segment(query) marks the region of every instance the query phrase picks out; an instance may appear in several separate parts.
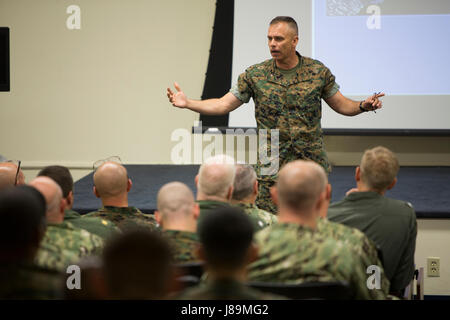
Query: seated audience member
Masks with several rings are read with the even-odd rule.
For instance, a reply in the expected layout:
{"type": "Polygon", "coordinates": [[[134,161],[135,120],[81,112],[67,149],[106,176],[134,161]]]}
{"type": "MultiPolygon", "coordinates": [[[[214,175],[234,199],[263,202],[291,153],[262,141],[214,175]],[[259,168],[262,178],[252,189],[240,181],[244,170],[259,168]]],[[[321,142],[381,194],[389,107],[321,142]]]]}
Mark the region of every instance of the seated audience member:
{"type": "MultiPolygon", "coordinates": [[[[216,209],[230,206],[230,203],[233,192],[233,186],[236,169],[234,159],[224,155],[218,155],[207,159],[200,167],[198,174],[195,179],[197,190],[197,201],[200,207],[200,211],[199,224],[204,217],[212,212],[216,209]]],[[[263,221],[256,217],[251,217],[251,220],[256,230],[262,229],[265,225],[263,221]]]]}
{"type": "Polygon", "coordinates": [[[393,297],[388,297],[390,284],[385,274],[382,262],[379,257],[377,248],[374,242],[369,239],[364,233],[357,229],[343,225],[338,223],[332,222],[327,219],[327,212],[331,198],[331,185],[327,183],[325,202],[320,211],[320,218],[318,221],[317,228],[321,233],[325,235],[341,241],[349,248],[351,248],[357,256],[361,257],[361,260],[366,271],[369,266],[375,266],[379,267],[380,273],[380,289],[372,289],[369,292],[374,299],[382,299],[386,297],[390,299],[396,299],[393,297]]]}
{"type": "Polygon", "coordinates": [[[257,207],[255,203],[258,193],[258,185],[257,176],[253,166],[249,165],[238,164],[236,167],[236,172],[234,181],[234,185],[231,203],[243,209],[246,213],[255,218],[259,219],[265,223],[265,226],[271,225],[277,222],[277,217],[273,214],[261,209],[257,207]]]}
{"type": "Polygon", "coordinates": [[[0,218],[2,231],[0,233],[0,299],[56,299],[61,298],[61,291],[62,283],[59,273],[41,268],[33,263],[46,228],[45,211],[45,200],[39,192],[30,186],[20,186],[16,188],[8,188],[0,191],[0,218]]]}
{"type": "Polygon", "coordinates": [[[46,212],[47,228],[36,258],[36,263],[43,267],[60,271],[65,272],[68,265],[76,263],[83,256],[100,254],[104,244],[101,238],[83,229],[74,227],[71,223],[64,221],[64,214],[65,202],[62,196],[62,191],[58,184],[50,178],[41,176],[34,179],[30,182],[30,186],[34,187],[44,196],[47,205],[46,212]]]}
{"type": "Polygon", "coordinates": [[[141,227],[152,229],[157,228],[157,223],[153,215],[142,213],[139,209],[128,204],[128,193],[132,186],[132,181],[128,177],[126,168],[120,164],[115,162],[105,162],[94,172],[94,184],[93,191],[96,197],[101,199],[103,207],[96,211],[84,215],[83,218],[92,217],[99,217],[113,222],[123,231],[130,228],[141,227]]]}
{"type": "Polygon", "coordinates": [[[146,229],[139,228],[127,232],[112,239],[106,246],[103,255],[103,268],[106,290],[109,299],[165,299],[171,291],[175,283],[170,246],[166,240],[159,232],[146,229]]]}
{"type": "Polygon", "coordinates": [[[157,197],[157,210],[155,213],[155,217],[162,230],[162,232],[170,241],[173,252],[175,263],[182,263],[196,261],[198,260],[195,254],[196,249],[199,243],[197,233],[197,221],[199,214],[199,206],[195,202],[193,193],[186,185],[180,182],[172,182],[163,186],[159,191],[157,197]]]}
{"type": "Polygon", "coordinates": [[[113,223],[107,220],[95,217],[81,219],[81,215],[72,209],[74,201],[73,188],[73,178],[68,168],[62,166],[58,166],[49,166],[41,170],[38,174],[38,176],[45,176],[52,179],[61,187],[63,194],[63,198],[65,201],[65,206],[64,221],[69,222],[74,226],[78,228],[84,229],[100,237],[105,240],[112,235],[120,231],[113,223]]]}
{"type": "Polygon", "coordinates": [[[247,300],[278,299],[282,298],[263,293],[248,287],[244,284],[246,280],[246,266],[257,257],[257,249],[252,243],[254,228],[249,217],[239,208],[218,208],[213,214],[208,215],[200,222],[198,232],[201,244],[198,251],[200,258],[205,261],[205,268],[208,274],[208,279],[200,286],[187,289],[178,296],[178,299],[189,300],[247,300]]]}
{"type": "Polygon", "coordinates": [[[327,179],[323,168],[311,161],[298,160],[287,164],[280,170],[277,183],[271,190],[272,197],[278,208],[278,223],[259,231],[255,236],[256,243],[260,249],[259,258],[249,266],[249,281],[292,283],[342,281],[348,282],[355,299],[368,299],[372,298],[366,283],[368,277],[362,263],[361,258],[357,255],[341,241],[326,235],[318,231],[317,223],[321,209],[326,203],[326,191],[327,179]]]}
{"type": "Polygon", "coordinates": [[[414,210],[410,204],[406,202],[385,197],[386,191],[394,187],[397,181],[396,177],[399,170],[399,163],[394,153],[383,147],[376,147],[365,152],[362,158],[360,166],[356,168],[355,178],[357,185],[357,189],[352,189],[342,201],[331,204],[328,213],[329,220],[359,229],[381,249],[385,272],[391,284],[391,292],[397,295],[410,283],[414,273],[414,258],[417,230],[416,216],[414,210]]]}
{"type": "Polygon", "coordinates": [[[4,162],[0,163],[0,190],[1,190],[9,186],[22,185],[26,184],[25,183],[25,178],[23,173],[21,169],[18,170],[18,166],[15,163],[11,162],[4,162]]]}

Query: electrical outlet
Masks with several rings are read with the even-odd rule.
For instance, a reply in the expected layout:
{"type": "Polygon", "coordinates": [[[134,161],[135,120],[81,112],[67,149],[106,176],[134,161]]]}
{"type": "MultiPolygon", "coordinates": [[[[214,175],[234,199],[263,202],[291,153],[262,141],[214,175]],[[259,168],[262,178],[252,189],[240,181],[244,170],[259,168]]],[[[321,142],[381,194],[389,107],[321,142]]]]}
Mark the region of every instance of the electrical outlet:
{"type": "Polygon", "coordinates": [[[440,277],[440,258],[438,257],[428,257],[427,260],[427,276],[430,277],[440,277]]]}

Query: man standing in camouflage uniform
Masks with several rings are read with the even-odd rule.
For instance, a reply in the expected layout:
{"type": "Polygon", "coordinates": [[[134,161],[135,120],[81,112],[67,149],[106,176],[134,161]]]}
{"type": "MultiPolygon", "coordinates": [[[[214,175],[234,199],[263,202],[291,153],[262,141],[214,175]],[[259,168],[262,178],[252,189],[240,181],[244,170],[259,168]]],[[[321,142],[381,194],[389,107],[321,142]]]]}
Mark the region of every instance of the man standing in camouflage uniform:
{"type": "MultiPolygon", "coordinates": [[[[200,223],[204,216],[212,213],[217,209],[225,207],[229,207],[233,191],[233,186],[236,169],[234,159],[224,155],[218,155],[213,157],[206,159],[204,163],[200,166],[198,174],[195,179],[195,181],[197,188],[197,202],[200,207],[200,215],[198,223],[200,223]]],[[[255,216],[251,216],[251,220],[256,231],[266,226],[262,220],[255,216]]]]}
{"type": "Polygon", "coordinates": [[[198,237],[196,233],[197,229],[197,221],[199,214],[199,206],[195,202],[193,193],[186,185],[180,182],[174,182],[164,185],[159,191],[157,197],[157,211],[155,211],[155,217],[162,229],[162,234],[169,239],[172,249],[175,263],[181,263],[197,261],[198,259],[195,254],[199,244],[198,237]]]}
{"type": "Polygon", "coordinates": [[[63,194],[63,198],[65,201],[65,206],[64,221],[69,222],[74,226],[78,228],[84,229],[100,237],[105,240],[111,236],[121,231],[111,222],[107,220],[95,217],[93,217],[82,219],[80,214],[72,209],[74,201],[73,190],[73,178],[68,168],[61,166],[47,166],[39,172],[37,176],[46,176],[52,179],[61,187],[63,194]]]}
{"type": "MultiPolygon", "coordinates": [[[[329,163],[323,145],[322,129],[320,124],[321,114],[321,99],[325,100],[330,107],[340,114],[352,116],[371,110],[381,108],[382,103],[377,99],[385,94],[376,94],[363,101],[353,101],[343,96],[340,92],[334,76],[327,67],[319,61],[300,55],[296,50],[299,38],[297,23],[290,17],[276,17],[271,21],[268,33],[268,45],[273,59],[252,66],[239,76],[237,84],[233,86],[229,93],[218,99],[199,101],[188,99],[177,83],[175,83],[176,93],[167,88],[167,95],[171,103],[176,107],[189,109],[206,115],[222,115],[232,111],[253,98],[255,105],[255,114],[258,130],[267,129],[270,134],[270,129],[279,129],[279,167],[290,161],[297,159],[310,159],[320,164],[329,173],[329,163]]],[[[261,169],[261,162],[257,164],[260,193],[257,202],[259,207],[274,213],[276,209],[270,198],[269,190],[276,180],[276,171],[263,176],[261,169]]],[[[268,151],[260,144],[260,156],[268,151]]],[[[271,137],[269,133],[267,146],[270,146],[271,137]]]]}
{"type": "Polygon", "coordinates": [[[120,164],[115,162],[104,162],[95,172],[93,177],[94,183],[93,191],[96,197],[101,199],[103,207],[96,211],[84,215],[83,218],[94,217],[99,217],[103,219],[111,221],[123,231],[131,228],[140,227],[152,229],[157,229],[157,223],[153,215],[142,213],[138,208],[128,205],[128,193],[132,186],[132,181],[129,179],[126,168],[120,164]]]}
{"type": "Polygon", "coordinates": [[[41,176],[36,178],[30,182],[30,185],[36,188],[44,196],[47,206],[46,214],[47,228],[36,259],[37,264],[43,267],[60,271],[65,272],[68,265],[74,264],[82,257],[90,255],[100,255],[104,245],[102,238],[90,233],[86,230],[74,227],[71,223],[64,221],[64,208],[65,206],[61,188],[50,178],[41,176]]]}
{"type": "Polygon", "coordinates": [[[258,208],[255,203],[258,193],[258,184],[256,172],[252,166],[239,164],[240,165],[236,165],[236,170],[233,193],[231,203],[243,209],[248,214],[253,217],[257,217],[265,223],[265,227],[271,225],[277,222],[277,217],[273,214],[258,208]]]}
{"type": "Polygon", "coordinates": [[[382,292],[374,296],[370,293],[366,283],[368,278],[360,256],[343,242],[320,231],[318,227],[318,220],[321,207],[326,205],[326,174],[322,167],[311,161],[297,160],[286,165],[281,169],[276,186],[272,191],[274,200],[278,205],[278,223],[262,230],[256,234],[255,240],[260,250],[258,259],[249,266],[249,280],[254,281],[288,283],[343,281],[347,282],[355,299],[363,299],[384,298],[382,292]]]}

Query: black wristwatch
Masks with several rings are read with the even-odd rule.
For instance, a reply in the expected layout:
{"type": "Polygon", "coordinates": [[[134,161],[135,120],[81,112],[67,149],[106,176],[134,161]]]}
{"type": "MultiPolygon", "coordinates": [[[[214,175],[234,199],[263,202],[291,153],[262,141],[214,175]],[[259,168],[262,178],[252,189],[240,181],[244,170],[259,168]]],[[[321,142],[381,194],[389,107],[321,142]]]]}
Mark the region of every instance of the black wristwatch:
{"type": "Polygon", "coordinates": [[[361,112],[366,112],[370,110],[367,110],[362,107],[363,101],[361,101],[359,105],[359,110],[360,108],[361,112]]]}

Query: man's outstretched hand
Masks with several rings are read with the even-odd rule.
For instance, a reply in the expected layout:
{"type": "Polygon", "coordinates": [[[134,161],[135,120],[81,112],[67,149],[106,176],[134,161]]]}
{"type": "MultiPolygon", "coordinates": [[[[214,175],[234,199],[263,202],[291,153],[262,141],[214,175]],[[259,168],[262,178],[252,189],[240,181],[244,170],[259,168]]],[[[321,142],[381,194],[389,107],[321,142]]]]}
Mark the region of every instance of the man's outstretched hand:
{"type": "Polygon", "coordinates": [[[382,106],[382,101],[378,99],[386,95],[383,93],[376,93],[370,97],[367,98],[362,104],[362,108],[368,111],[374,111],[381,108],[382,106]]]}
{"type": "Polygon", "coordinates": [[[181,108],[186,108],[187,106],[187,98],[186,96],[179,86],[177,82],[175,82],[174,85],[177,92],[175,93],[169,88],[167,88],[167,95],[169,99],[173,106],[181,108]]]}

